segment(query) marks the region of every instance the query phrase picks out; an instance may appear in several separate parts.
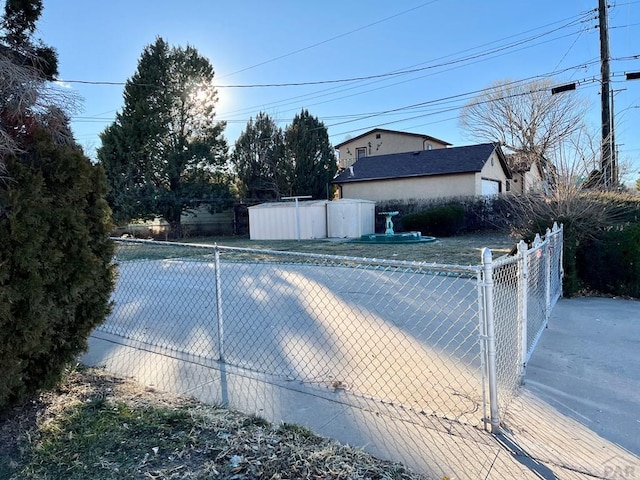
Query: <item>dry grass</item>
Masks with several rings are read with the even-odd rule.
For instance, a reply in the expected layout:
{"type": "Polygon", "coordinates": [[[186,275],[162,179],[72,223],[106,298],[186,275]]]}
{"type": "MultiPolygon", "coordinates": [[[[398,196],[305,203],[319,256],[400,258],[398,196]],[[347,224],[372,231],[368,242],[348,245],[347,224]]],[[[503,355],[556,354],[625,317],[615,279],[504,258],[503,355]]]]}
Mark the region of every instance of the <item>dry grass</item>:
{"type": "Polygon", "coordinates": [[[188,479],[220,478],[225,479],[417,479],[421,477],[399,464],[381,461],[359,450],[315,435],[303,427],[288,424],[274,425],[256,416],[249,416],[220,407],[203,405],[192,400],[146,388],[134,382],[113,377],[95,369],[78,369],[70,372],[57,391],[42,394],[22,407],[14,409],[0,421],[0,479],[15,479],[188,479]]]}
{"type": "Polygon", "coordinates": [[[516,244],[517,240],[505,233],[491,233],[462,235],[454,237],[438,238],[436,242],[407,244],[371,244],[351,243],[345,240],[306,240],[298,241],[290,240],[270,241],[250,240],[244,237],[212,237],[188,239],[188,243],[198,243],[217,244],[223,246],[323,254],[360,257],[414,261],[455,265],[480,265],[482,247],[489,247],[495,257],[508,253],[516,244]]]}

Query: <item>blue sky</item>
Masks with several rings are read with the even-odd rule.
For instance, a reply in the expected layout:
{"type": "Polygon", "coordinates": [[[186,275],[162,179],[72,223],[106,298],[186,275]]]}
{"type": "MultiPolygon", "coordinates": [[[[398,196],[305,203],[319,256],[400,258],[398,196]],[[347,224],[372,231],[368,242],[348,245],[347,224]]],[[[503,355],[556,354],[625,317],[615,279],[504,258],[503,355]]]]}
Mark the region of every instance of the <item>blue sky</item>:
{"type": "MultiPolygon", "coordinates": [[[[238,0],[231,2],[204,0],[112,0],[104,2],[82,0],[46,1],[37,34],[59,52],[60,77],[83,98],[83,110],[73,117],[73,128],[79,142],[90,150],[100,145],[98,134],[113,121],[116,111],[122,108],[122,86],[81,84],[72,81],[123,82],[134,74],[142,49],[160,35],[173,45],[193,45],[210,60],[215,69],[220,99],[217,118],[228,122],[225,135],[231,147],[251,116],[265,110],[284,127],[301,108],[307,108],[326,124],[333,144],[377,126],[426,134],[460,145],[472,143],[458,126],[458,109],[478,91],[495,81],[548,75],[559,83],[579,81],[576,93],[585,97],[591,107],[587,121],[600,132],[599,35],[597,27],[597,0],[547,0],[525,1],[501,0],[404,0],[397,2],[377,0],[326,0],[319,2],[284,0],[238,0]],[[260,88],[234,88],[228,86],[326,81],[378,75],[414,69],[419,71],[374,79],[316,85],[260,88]]],[[[640,177],[640,81],[624,81],[624,72],[640,70],[640,0],[612,0],[609,16],[613,82],[615,93],[616,138],[621,158],[632,163],[632,179],[640,177]]]]}

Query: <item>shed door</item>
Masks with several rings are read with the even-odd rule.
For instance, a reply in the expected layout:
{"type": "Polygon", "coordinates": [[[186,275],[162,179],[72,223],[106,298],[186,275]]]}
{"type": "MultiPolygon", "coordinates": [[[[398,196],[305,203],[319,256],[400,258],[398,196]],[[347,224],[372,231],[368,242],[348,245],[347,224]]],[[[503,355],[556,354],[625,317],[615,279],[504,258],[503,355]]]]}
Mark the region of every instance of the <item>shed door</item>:
{"type": "Polygon", "coordinates": [[[495,180],[482,179],[482,195],[485,196],[498,195],[500,192],[500,182],[495,180]]]}

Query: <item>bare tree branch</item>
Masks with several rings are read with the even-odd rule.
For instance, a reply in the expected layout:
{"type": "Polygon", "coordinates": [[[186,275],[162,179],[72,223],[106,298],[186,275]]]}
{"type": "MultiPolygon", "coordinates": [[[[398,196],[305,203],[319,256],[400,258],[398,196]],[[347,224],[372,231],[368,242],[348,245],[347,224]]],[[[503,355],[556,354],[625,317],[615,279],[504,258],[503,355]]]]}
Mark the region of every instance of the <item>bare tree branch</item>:
{"type": "Polygon", "coordinates": [[[553,153],[561,144],[582,127],[587,105],[581,98],[575,95],[551,95],[553,83],[549,80],[539,80],[525,84],[509,81],[500,81],[493,84],[463,108],[460,118],[460,125],[472,139],[483,142],[490,141],[499,141],[508,152],[527,155],[536,158],[547,175],[554,177],[553,162],[549,163],[553,153]]]}
{"type": "Polygon", "coordinates": [[[29,124],[34,122],[54,135],[55,139],[61,143],[74,143],[73,138],[68,126],[68,115],[77,111],[80,104],[79,97],[73,92],[43,79],[41,74],[36,68],[25,65],[19,65],[15,63],[5,50],[0,50],[0,174],[4,168],[4,163],[6,156],[21,153],[22,149],[21,139],[25,133],[29,124]]]}

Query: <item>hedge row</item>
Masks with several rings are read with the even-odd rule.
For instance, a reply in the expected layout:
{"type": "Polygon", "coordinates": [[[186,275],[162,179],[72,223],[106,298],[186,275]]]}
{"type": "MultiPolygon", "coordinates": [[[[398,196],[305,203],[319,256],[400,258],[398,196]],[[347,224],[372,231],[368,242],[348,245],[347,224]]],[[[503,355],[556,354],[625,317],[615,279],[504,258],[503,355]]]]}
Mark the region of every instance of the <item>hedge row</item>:
{"type": "Polygon", "coordinates": [[[629,296],[640,298],[640,223],[634,223],[606,231],[601,239],[588,241],[577,253],[578,277],[583,279],[586,287],[596,291],[608,294],[629,296]]]}
{"type": "MultiPolygon", "coordinates": [[[[451,210],[449,214],[441,212],[433,215],[452,215],[458,219],[451,220],[455,224],[452,228],[457,234],[496,230],[505,231],[509,229],[509,218],[508,203],[504,197],[474,197],[441,198],[424,200],[377,202],[376,211],[399,211],[399,216],[394,218],[395,230],[399,232],[411,230],[421,231],[425,235],[444,236],[440,234],[430,233],[416,227],[413,218],[406,223],[404,218],[409,215],[420,213],[434,209],[439,210],[443,207],[447,210],[449,206],[457,210],[462,207],[463,213],[463,219],[460,225],[458,215],[451,210]]],[[[384,231],[384,218],[376,214],[376,231],[384,231]]]]}
{"type": "Polygon", "coordinates": [[[402,218],[402,225],[405,230],[414,231],[420,231],[423,235],[449,237],[457,234],[464,228],[465,213],[464,208],[460,205],[443,205],[433,207],[423,211],[407,215],[402,218]]]}
{"type": "MultiPolygon", "coordinates": [[[[564,194],[546,195],[511,195],[487,198],[473,197],[406,202],[385,202],[377,205],[377,211],[399,211],[396,231],[415,230],[425,235],[444,236],[490,230],[509,231],[515,236],[531,243],[536,233],[544,233],[554,222],[563,223],[565,230],[564,255],[564,294],[570,296],[586,289],[594,290],[602,293],[640,297],[640,196],[622,192],[569,191],[564,194]]],[[[382,231],[384,225],[377,223],[377,231],[382,231]]],[[[376,222],[383,222],[382,218],[376,218],[376,222]]]]}

